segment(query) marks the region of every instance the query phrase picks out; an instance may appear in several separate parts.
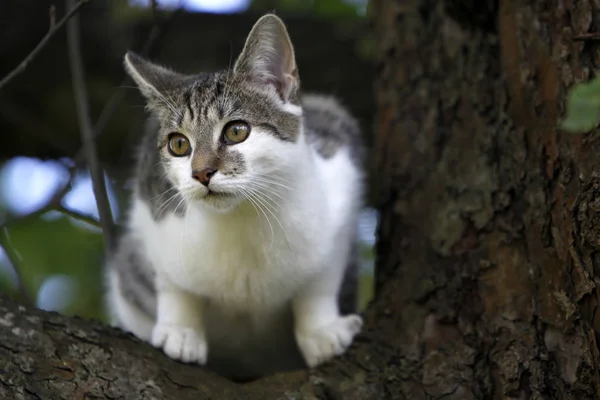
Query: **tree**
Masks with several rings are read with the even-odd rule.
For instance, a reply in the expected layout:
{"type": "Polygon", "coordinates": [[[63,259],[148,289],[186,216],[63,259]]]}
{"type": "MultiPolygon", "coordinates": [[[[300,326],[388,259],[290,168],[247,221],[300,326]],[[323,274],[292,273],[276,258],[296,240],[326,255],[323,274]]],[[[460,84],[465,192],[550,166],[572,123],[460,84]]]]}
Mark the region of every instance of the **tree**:
{"type": "Polygon", "coordinates": [[[592,43],[572,40],[591,29],[596,4],[590,1],[513,0],[470,2],[422,0],[374,0],[372,8],[377,41],[376,101],[378,106],[374,160],[380,222],[377,249],[377,296],[365,313],[366,329],[347,354],[317,369],[268,377],[242,386],[220,379],[200,368],[174,363],[150,347],[101,325],[22,308],[4,300],[0,300],[0,392],[4,397],[81,398],[85,395],[114,398],[186,398],[495,399],[592,399],[600,397],[600,358],[597,341],[600,330],[597,253],[600,235],[597,226],[599,207],[596,197],[600,192],[597,131],[584,135],[570,135],[558,130],[568,87],[588,78],[596,57],[592,43]]]}
{"type": "Polygon", "coordinates": [[[379,113],[375,154],[380,175],[381,222],[377,253],[380,285],[387,294],[391,279],[397,287],[388,301],[396,305],[402,322],[394,337],[405,359],[403,373],[415,380],[404,380],[401,389],[408,398],[555,398],[590,399],[600,397],[598,338],[600,332],[597,253],[598,242],[597,207],[598,180],[597,131],[581,137],[558,131],[567,91],[574,83],[588,78],[594,57],[590,43],[572,41],[574,36],[589,32],[594,8],[593,2],[535,1],[431,2],[417,1],[375,1],[380,61],[376,88],[379,113]]]}

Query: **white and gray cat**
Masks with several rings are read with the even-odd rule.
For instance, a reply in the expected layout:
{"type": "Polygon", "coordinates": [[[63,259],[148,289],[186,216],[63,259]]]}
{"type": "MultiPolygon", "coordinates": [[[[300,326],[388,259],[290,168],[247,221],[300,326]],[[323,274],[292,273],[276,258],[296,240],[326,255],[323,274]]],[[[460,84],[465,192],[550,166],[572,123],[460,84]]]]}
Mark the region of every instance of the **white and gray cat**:
{"type": "Polygon", "coordinates": [[[283,21],[270,13],[257,20],[232,71],[183,75],[147,61],[130,52],[125,57],[126,69],[138,85],[153,116],[140,147],[135,188],[126,226],[107,268],[108,303],[114,324],[159,347],[171,358],[206,365],[220,374],[236,379],[247,379],[273,372],[315,366],[345,352],[362,326],[362,318],[354,312],[356,280],[355,256],[357,221],[363,198],[362,146],[360,129],[355,119],[333,98],[319,95],[299,95],[300,82],[293,48],[283,21]]]}

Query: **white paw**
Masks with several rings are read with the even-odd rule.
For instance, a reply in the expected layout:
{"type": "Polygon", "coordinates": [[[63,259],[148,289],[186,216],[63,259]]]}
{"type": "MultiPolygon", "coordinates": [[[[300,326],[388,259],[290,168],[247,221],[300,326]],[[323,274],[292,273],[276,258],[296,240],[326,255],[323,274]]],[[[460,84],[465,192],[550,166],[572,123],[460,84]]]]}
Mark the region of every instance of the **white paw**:
{"type": "Polygon", "coordinates": [[[154,327],[152,335],[152,345],[162,349],[168,357],[188,363],[197,363],[202,365],[206,363],[207,355],[207,346],[206,341],[203,336],[196,329],[174,325],[159,324],[154,327]]]}
{"type": "Polygon", "coordinates": [[[351,343],[355,335],[360,332],[363,322],[361,317],[357,315],[347,315],[349,316],[340,317],[331,323],[321,327],[311,330],[304,330],[296,331],[296,339],[306,362],[309,367],[314,367],[344,353],[351,343]]]}

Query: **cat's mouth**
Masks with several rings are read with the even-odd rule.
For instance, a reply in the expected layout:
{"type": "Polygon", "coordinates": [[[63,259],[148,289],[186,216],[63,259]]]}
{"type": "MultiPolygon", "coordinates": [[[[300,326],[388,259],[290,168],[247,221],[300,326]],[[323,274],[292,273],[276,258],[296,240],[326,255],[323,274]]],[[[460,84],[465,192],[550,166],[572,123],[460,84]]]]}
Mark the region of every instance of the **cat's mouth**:
{"type": "Polygon", "coordinates": [[[203,191],[198,191],[194,193],[192,197],[196,200],[218,200],[226,198],[232,195],[231,194],[231,193],[224,192],[211,190],[212,189],[208,189],[208,191],[202,192],[203,191]]]}
{"type": "Polygon", "coordinates": [[[219,192],[209,189],[205,196],[204,195],[204,199],[219,199],[229,197],[231,196],[231,193],[223,192],[219,192]]]}
{"type": "Polygon", "coordinates": [[[209,189],[207,193],[201,198],[201,202],[209,206],[214,210],[220,212],[225,212],[229,210],[236,205],[236,197],[234,193],[228,192],[215,191],[209,189]]]}
{"type": "Polygon", "coordinates": [[[229,194],[230,193],[220,192],[219,192],[209,189],[207,195],[205,196],[228,196],[229,194]]]}

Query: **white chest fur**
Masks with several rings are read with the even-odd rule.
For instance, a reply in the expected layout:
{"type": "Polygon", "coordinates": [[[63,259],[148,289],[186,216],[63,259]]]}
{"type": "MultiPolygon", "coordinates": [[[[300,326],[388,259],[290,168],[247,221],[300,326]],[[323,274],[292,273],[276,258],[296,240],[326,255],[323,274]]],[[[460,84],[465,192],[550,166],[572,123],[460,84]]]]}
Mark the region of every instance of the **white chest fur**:
{"type": "Polygon", "coordinates": [[[354,170],[347,155],[343,153],[329,160],[317,159],[316,173],[303,187],[299,185],[291,198],[268,210],[260,210],[247,203],[231,214],[215,214],[198,206],[189,208],[184,218],[170,214],[158,221],[154,220],[146,203],[138,199],[134,200],[130,222],[134,231],[138,233],[157,274],[190,292],[235,309],[258,310],[265,311],[272,307],[279,307],[293,296],[297,288],[317,271],[334,262],[336,241],[352,230],[352,215],[360,197],[359,175],[350,173],[354,170]]]}
{"type": "Polygon", "coordinates": [[[309,278],[320,266],[326,246],[322,243],[324,230],[328,226],[327,216],[322,214],[323,209],[297,206],[290,203],[279,205],[279,209],[265,214],[249,205],[242,207],[234,213],[225,215],[212,215],[201,209],[190,207],[184,218],[171,215],[156,222],[152,219],[148,205],[136,199],[130,221],[137,226],[137,232],[143,232],[145,250],[158,274],[190,292],[206,298],[212,302],[221,303],[231,309],[240,311],[265,310],[280,307],[294,295],[296,288],[309,278]]]}
{"type": "MultiPolygon", "coordinates": [[[[314,158],[313,169],[295,179],[294,193],[269,211],[260,211],[247,203],[231,213],[221,214],[213,213],[197,205],[188,208],[185,218],[169,215],[155,222],[146,202],[134,195],[129,222],[130,231],[139,241],[157,278],[155,282],[159,293],[163,284],[172,285],[207,300],[204,316],[206,338],[213,353],[212,362],[222,366],[215,367],[228,373],[233,364],[241,371],[265,372],[282,369],[288,361],[292,367],[299,365],[291,354],[296,351],[290,323],[291,299],[295,302],[305,283],[318,281],[322,291],[326,287],[332,302],[322,305],[310,300],[295,311],[294,319],[306,322],[330,321],[324,330],[335,332],[335,336],[296,332],[306,360],[312,366],[322,355],[309,353],[314,340],[327,342],[329,337],[342,337],[346,347],[361,323],[356,315],[336,319],[335,297],[343,271],[347,264],[348,249],[353,237],[361,194],[360,172],[354,167],[347,152],[341,152],[329,159],[314,158]],[[291,358],[280,359],[283,352],[291,358]]],[[[203,361],[206,353],[191,342],[182,347],[180,332],[159,323],[151,334],[152,326],[135,324],[122,310],[118,311],[125,326],[160,347],[171,357],[181,359],[193,356],[203,361]]],[[[166,314],[179,313],[182,325],[194,319],[194,305],[182,314],[182,304],[169,302],[166,314]]]]}

